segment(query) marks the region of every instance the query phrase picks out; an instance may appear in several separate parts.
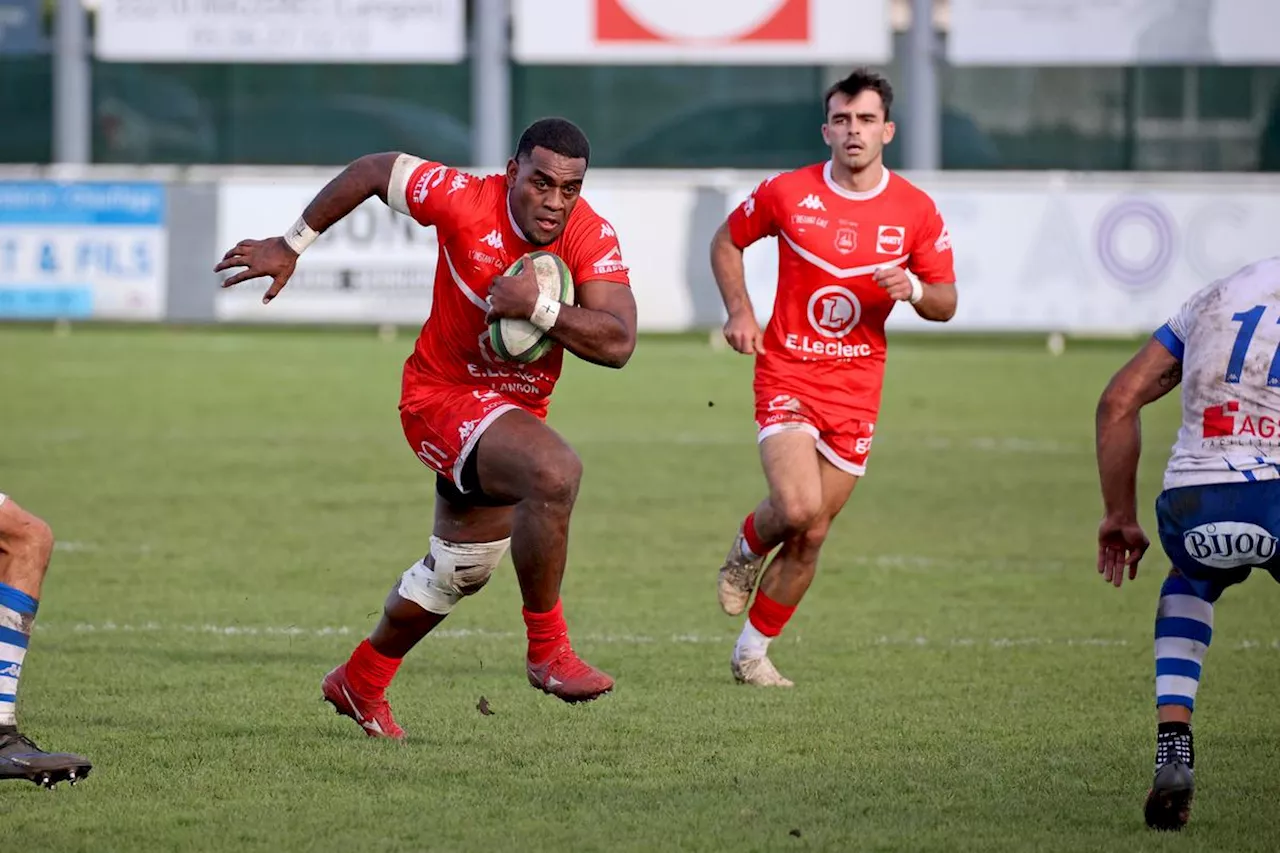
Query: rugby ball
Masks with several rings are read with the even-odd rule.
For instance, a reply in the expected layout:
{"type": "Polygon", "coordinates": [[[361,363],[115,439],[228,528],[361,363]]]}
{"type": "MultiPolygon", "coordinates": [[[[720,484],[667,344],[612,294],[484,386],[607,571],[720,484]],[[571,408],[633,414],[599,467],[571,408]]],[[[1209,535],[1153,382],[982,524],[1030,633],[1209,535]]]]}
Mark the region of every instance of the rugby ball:
{"type": "MultiPolygon", "coordinates": [[[[489,325],[490,341],[496,353],[503,360],[529,363],[542,357],[555,345],[551,336],[524,319],[500,318],[489,325]]],[[[566,304],[574,304],[574,284],[570,270],[562,259],[553,253],[545,251],[534,251],[530,255],[541,294],[566,304]]],[[[504,276],[512,276],[522,272],[524,260],[520,259],[504,272],[504,276]]]]}

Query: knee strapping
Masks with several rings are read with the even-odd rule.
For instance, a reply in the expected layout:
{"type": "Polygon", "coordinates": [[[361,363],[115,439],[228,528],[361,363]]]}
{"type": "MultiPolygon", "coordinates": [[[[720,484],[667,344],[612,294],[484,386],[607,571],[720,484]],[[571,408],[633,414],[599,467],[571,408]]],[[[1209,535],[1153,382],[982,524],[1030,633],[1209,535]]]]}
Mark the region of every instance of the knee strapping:
{"type": "Polygon", "coordinates": [[[403,573],[398,591],[400,597],[413,602],[430,612],[442,615],[448,614],[461,598],[474,594],[485,586],[509,546],[510,538],[484,543],[453,543],[432,536],[429,554],[403,573]]]}

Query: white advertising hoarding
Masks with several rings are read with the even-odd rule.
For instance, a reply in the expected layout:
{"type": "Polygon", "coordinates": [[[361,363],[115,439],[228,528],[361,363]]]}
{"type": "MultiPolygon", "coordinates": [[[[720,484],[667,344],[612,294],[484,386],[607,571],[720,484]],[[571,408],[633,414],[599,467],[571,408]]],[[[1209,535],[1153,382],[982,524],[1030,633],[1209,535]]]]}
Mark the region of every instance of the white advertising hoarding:
{"type": "MultiPolygon", "coordinates": [[[[902,305],[890,317],[889,328],[942,331],[1057,331],[1087,333],[1129,333],[1153,330],[1167,320],[1195,290],[1257,259],[1280,254],[1280,240],[1273,224],[1280,219],[1280,197],[1274,184],[1251,187],[1241,182],[1215,187],[1205,182],[1154,182],[1142,179],[1070,182],[1044,173],[924,179],[919,183],[937,202],[951,233],[960,300],[956,317],[947,324],[928,324],[902,305]]],[[[776,287],[777,249],[775,240],[764,240],[747,250],[747,278],[751,297],[762,322],[770,315],[776,287]]],[[[727,198],[731,207],[743,200],[756,185],[743,183],[727,198]]]]}
{"type": "MultiPolygon", "coordinates": [[[[217,319],[243,322],[392,323],[422,323],[430,311],[437,252],[436,234],[372,198],[323,234],[299,260],[296,270],[282,294],[266,306],[260,302],[270,280],[256,279],[219,292],[214,305],[217,319]]],[[[283,234],[323,186],[324,180],[312,181],[226,181],[219,188],[218,245],[226,250],[242,239],[260,239],[283,234]]]]}
{"type": "Polygon", "coordinates": [[[465,9],[463,0],[101,0],[96,17],[96,54],[102,60],[138,62],[329,63],[455,63],[465,56],[465,9]]]}
{"type": "Polygon", "coordinates": [[[1227,64],[1264,65],[1280,62],[1280,4],[1275,0],[951,0],[948,58],[957,65],[1064,65],[1227,64]]]}
{"type": "Polygon", "coordinates": [[[698,64],[784,64],[807,65],[888,62],[892,52],[887,0],[628,0],[513,0],[515,57],[518,62],[553,64],[681,63],[698,64]]]}
{"type": "MultiPolygon", "coordinates": [[[[937,201],[952,235],[960,293],[959,312],[949,324],[925,323],[904,304],[892,314],[890,328],[925,331],[1051,331],[1128,334],[1156,329],[1196,289],[1256,259],[1280,254],[1274,223],[1280,220],[1280,181],[1174,176],[1089,177],[1034,173],[924,175],[918,182],[937,201]]],[[[584,197],[615,226],[631,275],[642,331],[678,331],[722,323],[722,310],[708,271],[707,239],[718,223],[766,175],[694,172],[643,174],[604,170],[590,173],[584,197]]],[[[437,253],[436,234],[372,199],[320,238],[301,259],[293,281],[271,305],[260,304],[267,282],[260,280],[217,293],[216,312],[218,319],[262,322],[372,323],[421,324],[429,313],[437,253]]],[[[221,182],[218,236],[222,251],[241,239],[281,234],[327,180],[319,175],[307,180],[229,180],[221,182]]],[[[776,287],[777,242],[766,238],[747,250],[747,285],[762,322],[768,319],[776,287]]]]}
{"type": "MultiPolygon", "coordinates": [[[[217,293],[215,307],[217,319],[241,322],[389,323],[414,326],[424,322],[430,311],[438,248],[436,230],[424,227],[372,198],[321,236],[299,260],[297,270],[282,293],[267,306],[260,301],[270,281],[261,278],[217,293]]],[[[703,247],[689,247],[686,228],[695,198],[687,184],[628,176],[614,181],[591,174],[583,197],[615,227],[633,281],[640,327],[648,331],[681,331],[693,325],[694,311],[686,284],[689,252],[701,252],[703,247]]],[[[224,251],[242,239],[279,235],[290,226],[324,184],[323,179],[300,181],[228,180],[219,189],[218,244],[224,251]]]]}

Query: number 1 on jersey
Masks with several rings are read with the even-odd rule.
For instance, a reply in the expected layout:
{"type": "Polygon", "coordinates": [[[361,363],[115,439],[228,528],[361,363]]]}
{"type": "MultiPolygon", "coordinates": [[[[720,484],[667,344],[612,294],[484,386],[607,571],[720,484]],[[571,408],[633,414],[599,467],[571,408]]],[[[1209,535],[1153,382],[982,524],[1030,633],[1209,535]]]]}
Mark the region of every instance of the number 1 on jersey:
{"type": "MultiPolygon", "coordinates": [[[[1225,382],[1235,384],[1240,382],[1248,349],[1259,324],[1265,312],[1265,306],[1259,305],[1247,311],[1237,313],[1232,316],[1232,321],[1242,323],[1232,350],[1225,375],[1225,382]]],[[[1280,386],[1280,347],[1279,345],[1270,365],[1267,381],[1268,388],[1280,386]]],[[[1276,324],[1280,324],[1279,317],[1276,324]]]]}

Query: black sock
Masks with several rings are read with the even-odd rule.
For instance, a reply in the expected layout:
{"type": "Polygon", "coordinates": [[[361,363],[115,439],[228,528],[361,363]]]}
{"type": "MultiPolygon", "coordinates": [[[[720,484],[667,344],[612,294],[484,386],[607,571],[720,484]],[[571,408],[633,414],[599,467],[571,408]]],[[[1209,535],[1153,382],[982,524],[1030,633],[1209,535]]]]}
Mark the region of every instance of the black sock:
{"type": "Polygon", "coordinates": [[[1179,761],[1194,769],[1194,750],[1192,730],[1189,723],[1177,722],[1160,722],[1158,726],[1156,756],[1156,767],[1158,768],[1173,761],[1179,761]]]}
{"type": "Polygon", "coordinates": [[[19,731],[16,725],[0,725],[0,737],[7,735],[15,734],[19,731]]]}

